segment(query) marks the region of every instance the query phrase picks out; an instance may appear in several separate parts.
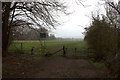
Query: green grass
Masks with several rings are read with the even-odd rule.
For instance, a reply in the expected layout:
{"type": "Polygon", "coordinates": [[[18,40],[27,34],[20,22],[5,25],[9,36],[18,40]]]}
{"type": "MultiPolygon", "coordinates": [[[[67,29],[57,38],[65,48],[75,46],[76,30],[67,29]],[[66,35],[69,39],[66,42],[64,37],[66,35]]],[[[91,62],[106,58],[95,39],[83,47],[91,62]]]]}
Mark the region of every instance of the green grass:
{"type": "Polygon", "coordinates": [[[106,74],[107,69],[104,63],[102,62],[93,62],[91,59],[90,62],[97,70],[103,74],[106,74]]]}
{"type": "MultiPolygon", "coordinates": [[[[51,53],[56,51],[63,48],[62,47],[64,44],[66,48],[67,46],[68,51],[72,51],[70,52],[74,51],[75,48],[77,48],[77,52],[79,52],[83,53],[85,48],[87,47],[87,43],[82,41],[45,41],[45,45],[47,52],[51,52],[51,53]]],[[[33,46],[34,48],[34,53],[37,54],[41,52],[41,48],[40,45],[41,43],[44,44],[43,40],[42,42],[36,41],[14,41],[10,46],[8,50],[8,51],[12,51],[10,52],[17,50],[17,49],[21,50],[21,42],[23,45],[22,51],[23,50],[30,53],[33,46]]]]}
{"type": "Polygon", "coordinates": [[[108,73],[106,73],[107,69],[107,68],[103,62],[95,62],[95,54],[91,53],[88,52],[87,54],[90,59],[89,60],[89,61],[96,69],[97,70],[102,74],[104,74],[104,75],[108,73]]]}
{"type": "Polygon", "coordinates": [[[107,73],[107,68],[103,62],[95,62],[95,57],[96,57],[94,53],[86,52],[88,53],[86,53],[89,58],[90,58],[89,61],[96,69],[96,71],[97,69],[99,73],[100,72],[102,74],[106,75],[107,73]]]}

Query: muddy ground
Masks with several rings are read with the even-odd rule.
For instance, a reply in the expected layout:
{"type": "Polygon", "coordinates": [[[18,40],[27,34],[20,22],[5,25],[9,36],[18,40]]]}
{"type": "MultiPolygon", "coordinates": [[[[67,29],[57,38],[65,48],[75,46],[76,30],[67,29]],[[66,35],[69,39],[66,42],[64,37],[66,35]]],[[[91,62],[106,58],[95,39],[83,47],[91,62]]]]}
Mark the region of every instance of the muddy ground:
{"type": "MultiPolygon", "coordinates": [[[[84,54],[80,53],[74,54],[70,53],[65,56],[59,55],[58,54],[48,57],[43,56],[41,57],[42,56],[30,55],[28,56],[23,58],[14,56],[3,57],[3,78],[98,78],[105,77],[97,71],[89,61],[89,58],[84,54]],[[33,58],[34,56],[34,59],[28,59],[28,57],[32,57],[33,58]]],[[[23,55],[22,53],[21,55],[23,55]]]]}

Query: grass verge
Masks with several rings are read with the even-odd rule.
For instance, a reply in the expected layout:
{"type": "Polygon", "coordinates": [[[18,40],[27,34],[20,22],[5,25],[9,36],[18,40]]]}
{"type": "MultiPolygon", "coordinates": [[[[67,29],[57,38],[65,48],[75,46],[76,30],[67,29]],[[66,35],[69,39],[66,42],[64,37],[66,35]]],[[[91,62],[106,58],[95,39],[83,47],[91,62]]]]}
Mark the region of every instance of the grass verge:
{"type": "Polygon", "coordinates": [[[87,54],[90,59],[89,60],[90,63],[95,67],[97,71],[104,75],[105,75],[109,74],[107,72],[107,68],[104,63],[105,62],[100,61],[102,62],[96,62],[94,58],[96,56],[92,53],[90,53],[88,52],[87,54]]]}

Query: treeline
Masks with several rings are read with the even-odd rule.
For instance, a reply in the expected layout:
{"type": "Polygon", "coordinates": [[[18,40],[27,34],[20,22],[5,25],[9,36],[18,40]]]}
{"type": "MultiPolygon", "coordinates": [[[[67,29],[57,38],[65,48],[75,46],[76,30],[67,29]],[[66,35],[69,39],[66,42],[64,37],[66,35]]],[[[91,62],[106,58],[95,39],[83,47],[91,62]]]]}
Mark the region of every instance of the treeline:
{"type": "Polygon", "coordinates": [[[49,36],[49,33],[47,29],[43,28],[30,29],[26,29],[24,28],[23,30],[23,27],[21,31],[21,29],[15,29],[13,33],[13,40],[40,40],[44,38],[41,38],[40,33],[42,33],[46,34],[46,37],[43,39],[48,40],[54,40],[55,38],[54,34],[50,34],[49,36]]]}
{"type": "Polygon", "coordinates": [[[114,14],[116,13],[120,15],[112,6],[111,8],[111,5],[117,7],[115,6],[119,6],[120,4],[107,3],[106,13],[107,16],[104,15],[104,16],[98,14],[97,16],[93,15],[92,16],[92,24],[88,27],[90,28],[85,28],[86,31],[85,36],[85,41],[87,41],[89,48],[92,49],[92,53],[93,55],[92,57],[94,62],[100,62],[104,63],[107,68],[108,68],[109,72],[109,74],[114,76],[116,77],[120,77],[120,58],[119,60],[120,56],[120,23],[118,22],[117,21],[118,18],[120,18],[120,17],[117,17],[118,15],[114,14]],[[116,18],[114,18],[115,16],[116,16],[116,18]]]}

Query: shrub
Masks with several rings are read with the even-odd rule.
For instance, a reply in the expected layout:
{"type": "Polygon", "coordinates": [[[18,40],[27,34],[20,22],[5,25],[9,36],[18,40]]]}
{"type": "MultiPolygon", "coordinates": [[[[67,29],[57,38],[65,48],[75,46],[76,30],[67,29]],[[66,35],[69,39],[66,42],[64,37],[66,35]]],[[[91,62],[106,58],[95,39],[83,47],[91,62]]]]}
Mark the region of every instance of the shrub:
{"type": "Polygon", "coordinates": [[[113,55],[111,54],[115,55],[117,50],[118,50],[118,37],[117,30],[110,26],[110,24],[105,21],[105,19],[100,20],[100,18],[96,17],[98,18],[94,18],[92,24],[88,29],[87,27],[86,33],[86,37],[85,37],[89,47],[94,49],[95,55],[96,56],[95,59],[96,61],[100,61],[104,59],[105,60],[107,59],[105,58],[109,55],[113,55]]]}

